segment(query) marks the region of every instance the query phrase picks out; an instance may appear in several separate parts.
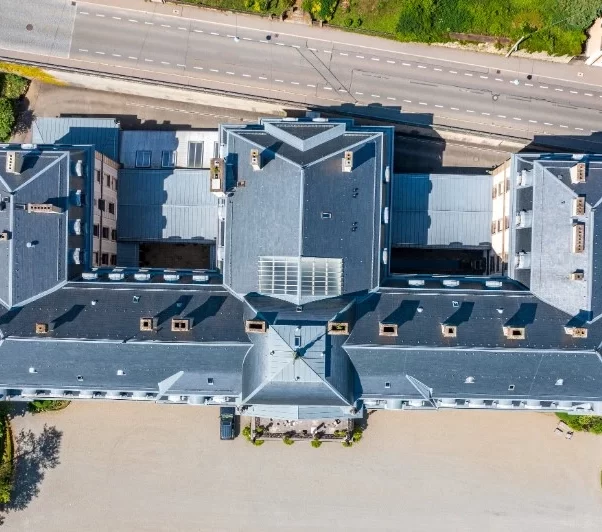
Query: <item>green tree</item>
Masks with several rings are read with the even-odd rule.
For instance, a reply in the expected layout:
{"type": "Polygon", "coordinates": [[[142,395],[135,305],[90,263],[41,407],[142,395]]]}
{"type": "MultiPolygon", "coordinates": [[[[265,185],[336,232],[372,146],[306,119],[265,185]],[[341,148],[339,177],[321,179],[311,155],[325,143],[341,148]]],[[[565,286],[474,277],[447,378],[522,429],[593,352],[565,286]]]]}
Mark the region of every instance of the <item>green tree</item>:
{"type": "Polygon", "coordinates": [[[17,75],[9,73],[7,73],[0,76],[1,95],[6,98],[11,99],[17,99],[26,93],[29,82],[27,79],[17,75]]]}
{"type": "Polygon", "coordinates": [[[6,98],[0,98],[0,141],[7,141],[10,137],[15,123],[15,119],[13,102],[6,98]]]}

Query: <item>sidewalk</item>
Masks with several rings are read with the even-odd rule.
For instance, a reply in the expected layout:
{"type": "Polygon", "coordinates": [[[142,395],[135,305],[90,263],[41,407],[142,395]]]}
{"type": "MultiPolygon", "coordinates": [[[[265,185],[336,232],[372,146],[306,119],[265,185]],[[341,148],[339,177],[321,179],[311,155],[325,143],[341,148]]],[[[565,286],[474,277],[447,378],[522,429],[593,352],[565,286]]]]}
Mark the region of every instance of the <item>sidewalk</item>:
{"type": "Polygon", "coordinates": [[[125,9],[154,14],[202,21],[218,25],[236,26],[240,29],[262,30],[269,34],[277,33],[282,37],[288,35],[326,43],[333,48],[344,46],[354,46],[384,51],[395,54],[411,55],[437,61],[466,64],[479,67],[496,69],[521,75],[532,75],[577,84],[602,86],[602,69],[588,66],[581,63],[565,65],[528,58],[516,57],[507,58],[490,54],[452,49],[447,47],[412,43],[401,43],[396,41],[348,32],[328,27],[321,28],[292,23],[282,22],[258,16],[238,14],[193,6],[147,2],[143,0],[88,0],[84,2],[77,2],[79,6],[96,6],[108,8],[125,9]]]}

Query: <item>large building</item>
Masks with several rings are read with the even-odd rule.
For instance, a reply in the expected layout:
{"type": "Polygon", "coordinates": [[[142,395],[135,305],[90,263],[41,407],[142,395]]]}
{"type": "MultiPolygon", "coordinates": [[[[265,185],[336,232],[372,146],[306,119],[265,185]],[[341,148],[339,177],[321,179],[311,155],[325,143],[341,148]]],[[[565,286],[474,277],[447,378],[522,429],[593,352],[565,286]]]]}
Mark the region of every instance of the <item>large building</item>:
{"type": "Polygon", "coordinates": [[[217,131],[123,131],[112,121],[89,119],[39,119],[34,128],[34,145],[0,145],[1,286],[0,291],[0,395],[9,400],[29,400],[35,397],[134,400],[195,404],[233,404],[244,414],[287,419],[319,419],[361,417],[364,408],[404,409],[475,408],[602,413],[601,304],[597,209],[602,197],[602,157],[519,154],[488,176],[393,174],[393,129],[386,127],[356,127],[352,121],[316,119],[265,119],[254,125],[224,125],[217,131]]]}

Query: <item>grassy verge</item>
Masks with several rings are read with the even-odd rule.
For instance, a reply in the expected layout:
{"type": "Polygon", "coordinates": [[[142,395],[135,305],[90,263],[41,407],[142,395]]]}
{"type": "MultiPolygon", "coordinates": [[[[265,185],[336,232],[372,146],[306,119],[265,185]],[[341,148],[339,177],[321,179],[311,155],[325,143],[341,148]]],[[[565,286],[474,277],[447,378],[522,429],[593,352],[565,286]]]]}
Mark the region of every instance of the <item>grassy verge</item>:
{"type": "Polygon", "coordinates": [[[350,28],[359,28],[402,41],[412,41],[429,43],[450,41],[452,33],[471,34],[516,40],[524,35],[533,34],[523,42],[520,48],[532,52],[544,51],[554,55],[577,55],[581,53],[586,37],[585,31],[602,11],[602,4],[597,0],[508,0],[501,2],[497,0],[339,0],[331,20],[333,25],[350,28]]]}
{"type": "Polygon", "coordinates": [[[209,7],[226,10],[255,13],[269,15],[271,14],[279,16],[294,4],[294,0],[186,0],[185,3],[198,5],[202,7],[209,7]]]}
{"type": "Polygon", "coordinates": [[[0,421],[1,431],[0,448],[1,452],[0,471],[0,503],[4,504],[9,503],[12,491],[14,475],[13,456],[13,445],[11,428],[7,417],[3,415],[0,421]]]}
{"type": "Polygon", "coordinates": [[[0,72],[15,74],[19,76],[33,80],[37,80],[42,82],[61,86],[66,84],[37,67],[4,62],[0,62],[0,72]]]}
{"type": "Polygon", "coordinates": [[[564,413],[556,413],[557,417],[568,425],[572,429],[576,431],[590,432],[596,434],[602,434],[602,416],[582,415],[571,415],[564,413]]]}
{"type": "Polygon", "coordinates": [[[67,407],[70,403],[70,401],[58,400],[36,400],[28,403],[28,410],[33,414],[50,411],[54,411],[61,410],[67,407]]]}

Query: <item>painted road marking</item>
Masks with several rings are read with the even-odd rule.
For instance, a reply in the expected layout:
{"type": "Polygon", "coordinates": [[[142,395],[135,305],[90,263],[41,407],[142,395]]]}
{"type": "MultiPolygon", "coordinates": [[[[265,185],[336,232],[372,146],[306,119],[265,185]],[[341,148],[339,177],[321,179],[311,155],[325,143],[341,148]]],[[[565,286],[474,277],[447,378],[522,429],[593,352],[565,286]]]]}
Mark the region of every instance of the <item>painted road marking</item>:
{"type": "Polygon", "coordinates": [[[475,111],[473,110],[466,110],[467,113],[475,113],[475,111]]]}
{"type": "Polygon", "coordinates": [[[380,61],[380,59],[378,58],[371,58],[371,60],[376,61],[380,61]]]}
{"type": "Polygon", "coordinates": [[[554,124],[550,123],[544,122],[544,125],[548,126],[552,126],[554,124]]]}
{"type": "Polygon", "coordinates": [[[434,71],[438,71],[440,72],[443,70],[440,68],[433,68],[434,71]]]}
{"type": "Polygon", "coordinates": [[[252,76],[248,74],[242,74],[242,77],[246,77],[250,78],[252,76]]]}
{"type": "Polygon", "coordinates": [[[540,85],[539,88],[546,89],[548,89],[548,86],[546,86],[540,85]]]}
{"type": "Polygon", "coordinates": [[[235,73],[230,71],[226,71],[226,74],[229,75],[235,75],[235,73]]]}
{"type": "Polygon", "coordinates": [[[513,117],[514,120],[521,121],[522,119],[518,117],[513,117]]]}
{"type": "Polygon", "coordinates": [[[465,77],[466,76],[472,77],[474,75],[471,73],[464,73],[465,77]]]}
{"type": "Polygon", "coordinates": [[[565,125],[561,125],[558,127],[563,128],[567,128],[569,127],[565,125]]]}
{"type": "Polygon", "coordinates": [[[137,60],[137,57],[132,56],[128,56],[128,59],[137,60]]]}
{"type": "Polygon", "coordinates": [[[419,102],[419,105],[427,106],[428,104],[425,102],[419,102]]]}
{"type": "Polygon", "coordinates": [[[80,49],[77,51],[84,52],[88,52],[88,49],[80,49]]]}
{"type": "Polygon", "coordinates": [[[145,58],[145,61],[148,62],[153,62],[153,59],[151,59],[145,58]]]}
{"type": "Polygon", "coordinates": [[[154,23],[152,22],[144,22],[145,25],[154,25],[154,23]]]}
{"type": "Polygon", "coordinates": [[[593,96],[593,94],[589,93],[584,93],[585,96],[593,96]]]}
{"type": "Polygon", "coordinates": [[[182,64],[177,64],[178,67],[186,68],[186,65],[182,64]]]}
{"type": "Polygon", "coordinates": [[[452,110],[459,111],[459,108],[455,107],[451,107],[450,109],[452,110]]]}
{"type": "Polygon", "coordinates": [[[283,83],[284,81],[280,79],[275,79],[274,81],[276,82],[283,83]]]}
{"type": "Polygon", "coordinates": [[[529,120],[530,123],[537,123],[537,121],[535,120],[529,120]]]}
{"type": "Polygon", "coordinates": [[[501,78],[495,78],[495,81],[501,82],[505,81],[501,78]]]}
{"type": "Polygon", "coordinates": [[[480,113],[485,116],[490,116],[490,113],[484,112],[480,113]]]}
{"type": "Polygon", "coordinates": [[[378,98],[380,98],[380,95],[375,94],[371,94],[371,97],[378,98]]]}
{"type": "Polygon", "coordinates": [[[134,23],[138,23],[138,20],[134,19],[128,19],[128,21],[134,23]]]}
{"type": "Polygon", "coordinates": [[[217,69],[210,69],[211,72],[215,72],[217,73],[220,71],[217,69]]]}
{"type": "Polygon", "coordinates": [[[199,70],[203,70],[203,67],[200,67],[196,66],[192,68],[199,70]]]}
{"type": "Polygon", "coordinates": [[[439,104],[435,104],[435,107],[438,108],[444,108],[444,106],[439,104]]]}
{"type": "Polygon", "coordinates": [[[480,75],[479,77],[483,79],[488,79],[488,76],[480,75]]]}
{"type": "Polygon", "coordinates": [[[349,56],[347,55],[349,54],[345,53],[340,52],[339,55],[344,56],[349,56]]]}
{"type": "Polygon", "coordinates": [[[121,20],[121,17],[113,16],[112,18],[116,20],[121,20]]]}
{"type": "Polygon", "coordinates": [[[506,115],[497,115],[497,117],[502,118],[506,118],[506,115]]]}
{"type": "Polygon", "coordinates": [[[388,101],[389,100],[395,101],[397,99],[393,97],[387,97],[388,101]]]}
{"type": "Polygon", "coordinates": [[[105,52],[100,51],[96,51],[95,53],[101,55],[105,55],[105,52]]]}
{"type": "Polygon", "coordinates": [[[426,69],[427,67],[423,65],[418,65],[418,68],[422,69],[426,69]]]}
{"type": "Polygon", "coordinates": [[[168,65],[171,63],[165,61],[161,61],[161,64],[168,65]]]}
{"type": "Polygon", "coordinates": [[[215,32],[210,32],[210,34],[215,36],[219,36],[219,33],[215,32]]]}
{"type": "Polygon", "coordinates": [[[404,99],[403,102],[408,103],[413,103],[411,102],[413,101],[409,100],[404,99]]]}
{"type": "Polygon", "coordinates": [[[121,54],[112,54],[112,56],[117,57],[121,57],[121,54]]]}
{"type": "Polygon", "coordinates": [[[356,58],[364,59],[365,57],[361,55],[356,55],[356,58]]]}
{"type": "Polygon", "coordinates": [[[459,73],[457,71],[449,70],[449,73],[455,74],[459,73]]]}

